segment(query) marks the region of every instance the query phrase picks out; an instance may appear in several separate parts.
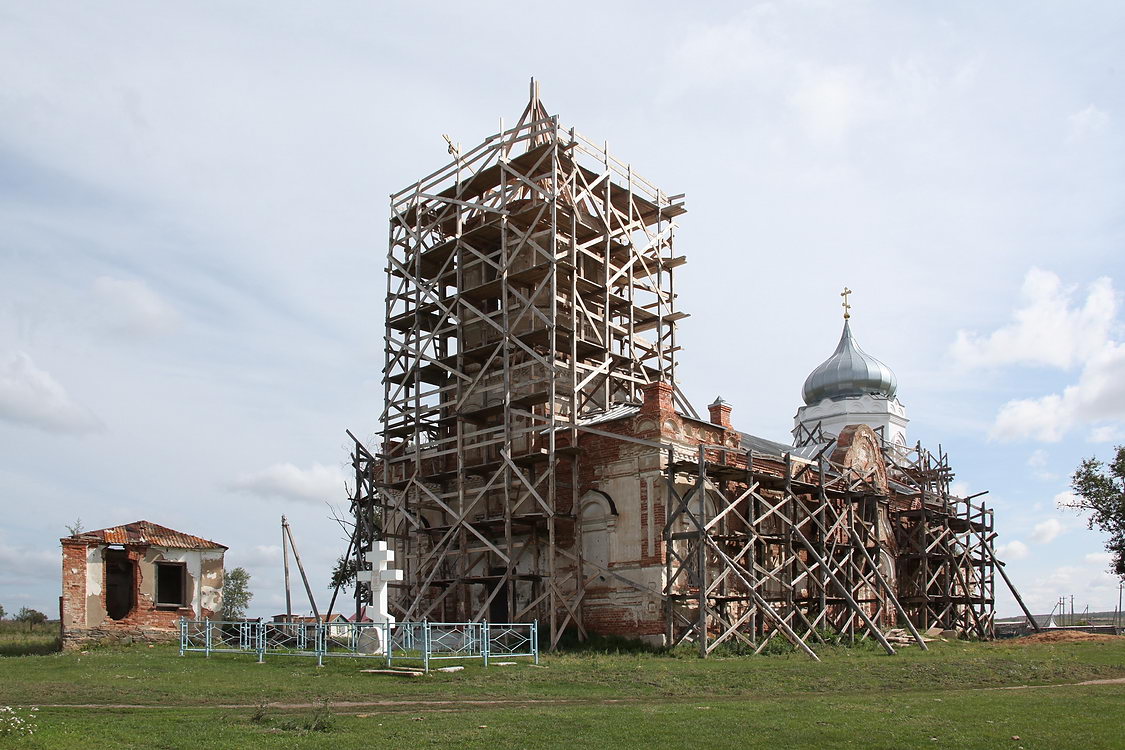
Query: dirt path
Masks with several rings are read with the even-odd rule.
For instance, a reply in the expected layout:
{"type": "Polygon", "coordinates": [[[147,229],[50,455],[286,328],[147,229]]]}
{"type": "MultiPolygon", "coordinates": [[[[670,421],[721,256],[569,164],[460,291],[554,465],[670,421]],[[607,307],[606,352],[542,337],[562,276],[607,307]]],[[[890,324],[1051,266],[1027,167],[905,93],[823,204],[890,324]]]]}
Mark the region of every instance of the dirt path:
{"type": "MultiPolygon", "coordinates": [[[[474,707],[518,707],[538,705],[565,705],[616,704],[647,701],[643,698],[633,699],[496,699],[492,700],[472,699],[418,700],[338,701],[328,701],[328,707],[333,709],[402,708],[440,709],[459,706],[474,707]]],[[[129,710],[201,708],[222,709],[254,709],[262,706],[273,709],[290,710],[318,708],[325,704],[318,702],[284,703],[277,702],[257,703],[205,704],[172,704],[166,703],[156,704],[95,703],[73,704],[35,704],[38,708],[122,709],[129,710]]]]}
{"type": "MultiPolygon", "coordinates": [[[[641,697],[618,699],[462,699],[416,700],[330,701],[328,707],[337,711],[372,709],[407,709],[427,711],[446,711],[460,707],[526,707],[538,705],[603,705],[651,703],[654,699],[641,697]]],[[[192,704],[164,704],[153,705],[116,703],[56,704],[36,704],[41,708],[115,709],[130,710],[201,708],[224,709],[255,709],[263,705],[267,708],[278,710],[296,710],[317,708],[324,704],[317,702],[284,703],[269,702],[267,703],[192,704]]],[[[1125,684],[1125,677],[1120,677],[1069,683],[966,688],[959,691],[1047,689],[1061,687],[1119,685],[1125,684]]],[[[706,696],[692,700],[726,700],[749,696],[706,696]]]]}
{"type": "Polygon", "coordinates": [[[1029,685],[1007,686],[987,688],[977,688],[975,689],[998,690],[1009,690],[1032,689],[1071,686],[1079,686],[1102,685],[1125,684],[1125,677],[1120,678],[1112,678],[1095,680],[1091,680],[1075,683],[1054,684],[1040,685],[1029,685]]]}

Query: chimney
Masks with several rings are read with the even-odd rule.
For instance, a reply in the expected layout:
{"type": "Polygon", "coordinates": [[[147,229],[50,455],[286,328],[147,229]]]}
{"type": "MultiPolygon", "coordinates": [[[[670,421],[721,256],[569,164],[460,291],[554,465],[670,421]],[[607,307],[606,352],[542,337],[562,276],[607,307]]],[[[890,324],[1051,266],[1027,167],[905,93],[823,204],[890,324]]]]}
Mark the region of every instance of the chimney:
{"type": "Polygon", "coordinates": [[[673,398],[674,390],[672,385],[664,382],[654,382],[642,386],[643,400],[640,413],[656,415],[675,413],[673,398]]]}
{"type": "Polygon", "coordinates": [[[726,429],[733,429],[730,419],[732,407],[724,401],[721,397],[717,397],[715,401],[708,406],[711,423],[718,425],[726,429]]]}

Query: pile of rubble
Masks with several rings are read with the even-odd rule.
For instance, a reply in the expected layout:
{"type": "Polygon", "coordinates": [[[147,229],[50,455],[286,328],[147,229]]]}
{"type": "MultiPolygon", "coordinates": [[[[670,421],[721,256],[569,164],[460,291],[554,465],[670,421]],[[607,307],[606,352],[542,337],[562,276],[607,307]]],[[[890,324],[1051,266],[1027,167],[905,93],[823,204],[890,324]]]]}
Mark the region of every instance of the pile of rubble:
{"type": "MultiPolygon", "coordinates": [[[[921,634],[923,642],[931,642],[935,640],[956,640],[961,636],[957,630],[945,630],[939,627],[932,627],[921,634]]],[[[914,636],[906,629],[902,628],[895,628],[885,631],[884,636],[889,643],[893,644],[908,645],[912,645],[916,643],[914,636]]]]}

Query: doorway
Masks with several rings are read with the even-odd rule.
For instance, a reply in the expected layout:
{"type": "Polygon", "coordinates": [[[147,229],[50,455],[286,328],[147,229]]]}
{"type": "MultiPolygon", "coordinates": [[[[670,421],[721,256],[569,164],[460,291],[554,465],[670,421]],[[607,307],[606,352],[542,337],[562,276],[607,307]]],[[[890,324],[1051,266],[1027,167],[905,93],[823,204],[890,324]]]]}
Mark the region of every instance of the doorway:
{"type": "Polygon", "coordinates": [[[107,615],[114,620],[124,619],[133,609],[135,602],[135,563],[128,558],[127,552],[123,549],[106,548],[103,556],[105,567],[105,596],[107,615]]]}

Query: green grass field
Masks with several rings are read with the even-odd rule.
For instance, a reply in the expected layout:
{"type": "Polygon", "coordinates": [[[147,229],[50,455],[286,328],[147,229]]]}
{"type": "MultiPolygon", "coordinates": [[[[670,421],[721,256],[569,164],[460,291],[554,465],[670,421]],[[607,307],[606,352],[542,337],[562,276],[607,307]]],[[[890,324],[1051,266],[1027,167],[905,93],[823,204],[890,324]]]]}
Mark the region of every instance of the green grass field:
{"type": "Polygon", "coordinates": [[[696,747],[1011,748],[1125,748],[1125,684],[1072,685],[1083,681],[1125,678],[1125,638],[1112,642],[1047,644],[991,643],[933,643],[928,653],[909,648],[890,658],[873,649],[822,648],[820,665],[797,655],[708,659],[642,654],[576,653],[545,656],[542,666],[468,667],[462,672],[411,679],[359,673],[366,664],[339,658],[318,669],[312,659],[275,656],[261,665],[244,656],[190,654],[181,658],[171,647],[104,648],[75,653],[0,658],[0,705],[41,707],[34,736],[0,740],[0,746],[65,749],[82,747],[161,748],[193,747],[336,748],[437,746],[499,748],[692,746],[696,747]]]}
{"type": "Polygon", "coordinates": [[[31,624],[4,619],[0,624],[0,657],[37,654],[48,654],[59,651],[60,646],[60,629],[57,621],[39,624],[31,624]]]}

